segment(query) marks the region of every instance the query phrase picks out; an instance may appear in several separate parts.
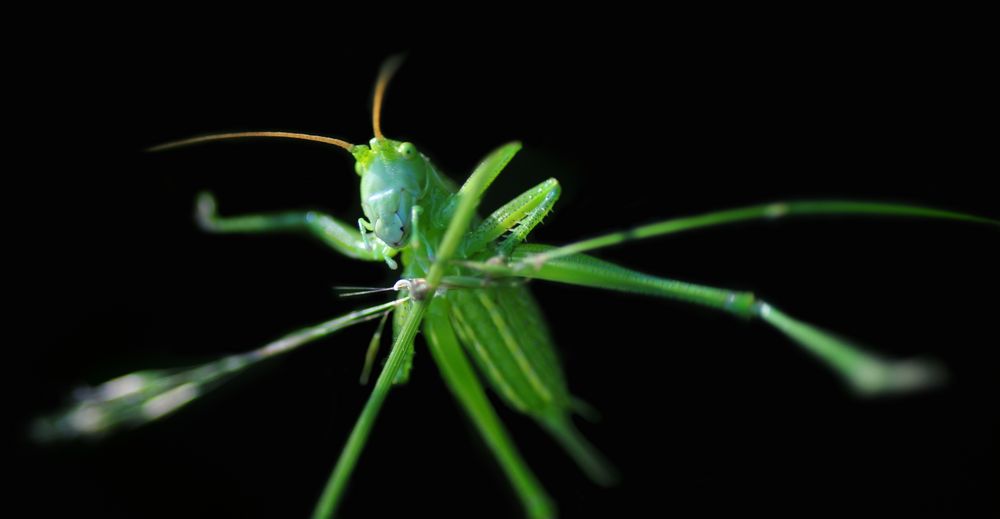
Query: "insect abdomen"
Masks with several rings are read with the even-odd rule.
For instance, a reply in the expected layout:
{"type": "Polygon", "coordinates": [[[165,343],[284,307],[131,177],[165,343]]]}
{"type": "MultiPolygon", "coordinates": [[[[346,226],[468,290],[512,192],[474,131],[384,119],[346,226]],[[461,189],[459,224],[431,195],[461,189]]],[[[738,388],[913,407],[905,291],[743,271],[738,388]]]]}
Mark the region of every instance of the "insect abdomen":
{"type": "Polygon", "coordinates": [[[461,342],[495,391],[511,406],[534,417],[564,448],[593,481],[604,486],[616,481],[615,472],[603,458],[578,432],[570,418],[573,402],[541,312],[527,288],[520,285],[479,289],[460,289],[449,292],[446,297],[450,300],[452,322],[461,342]]]}
{"type": "Polygon", "coordinates": [[[511,406],[523,412],[535,415],[545,414],[558,410],[565,412],[570,407],[571,398],[552,343],[537,305],[526,288],[518,286],[455,290],[446,294],[451,303],[452,321],[464,347],[497,393],[511,406]]]}

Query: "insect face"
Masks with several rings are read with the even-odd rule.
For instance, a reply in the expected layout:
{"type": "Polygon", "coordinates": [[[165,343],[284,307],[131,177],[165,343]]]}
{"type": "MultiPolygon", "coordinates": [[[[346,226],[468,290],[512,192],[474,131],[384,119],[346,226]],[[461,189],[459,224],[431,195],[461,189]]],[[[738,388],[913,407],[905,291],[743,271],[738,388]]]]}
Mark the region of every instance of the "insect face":
{"type": "Polygon", "coordinates": [[[383,138],[373,138],[370,142],[370,147],[359,146],[353,151],[357,160],[356,170],[361,177],[361,201],[364,215],[377,238],[392,248],[400,248],[409,235],[412,222],[412,208],[421,199],[426,186],[430,165],[412,144],[383,138]]]}

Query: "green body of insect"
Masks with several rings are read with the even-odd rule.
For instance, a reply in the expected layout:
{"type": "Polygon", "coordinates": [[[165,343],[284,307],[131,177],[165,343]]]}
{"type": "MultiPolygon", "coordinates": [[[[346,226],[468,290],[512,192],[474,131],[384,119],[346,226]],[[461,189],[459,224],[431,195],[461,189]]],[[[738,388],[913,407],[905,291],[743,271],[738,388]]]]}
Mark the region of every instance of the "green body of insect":
{"type": "Polygon", "coordinates": [[[369,261],[383,261],[396,270],[401,256],[402,272],[398,299],[306,328],[254,350],[188,369],[139,371],[80,392],[76,402],[59,415],[37,421],[34,433],[40,441],[101,435],[113,430],[147,423],[172,413],[233,374],[257,362],[284,353],[343,328],[394,312],[394,345],[317,506],[315,518],[332,516],[378,413],[392,386],[409,379],[414,337],[422,327],[427,346],[447,384],[481,434],[514,487],[529,517],[554,517],[556,507],[516,450],[485,393],[481,378],[510,406],[533,417],[548,430],[596,483],[610,484],[615,474],[574,428],[569,417],[578,404],[571,396],[543,317],[521,279],[538,279],[671,298],[762,321],[774,326],[836,371],[860,395],[904,392],[931,386],[941,379],[942,372],[932,361],[886,361],[789,316],[751,294],[681,282],[629,270],[581,253],[618,243],[741,221],[803,215],[880,215],[953,219],[1000,225],[994,220],[934,209],[906,205],[843,201],[794,202],[754,206],[665,221],[560,247],[521,244],[559,198],[559,183],[550,178],[481,219],[474,212],[484,191],[520,149],[518,142],[499,147],[480,164],[460,189],[442,174],[411,144],[384,138],[379,125],[381,100],[396,63],[391,61],[383,70],[375,90],[374,137],[368,145],[353,145],[334,138],[279,132],[252,132],[214,135],[163,145],[160,149],[206,141],[247,137],[280,137],[319,141],[345,148],[355,157],[364,216],[356,227],[317,212],[219,217],[212,195],[202,195],[197,202],[199,222],[207,231],[227,233],[307,231],[346,256],[369,261]]]}
{"type": "MultiPolygon", "coordinates": [[[[440,319],[431,319],[425,326],[450,327],[425,334],[431,342],[456,336],[494,390],[511,406],[538,419],[568,450],[595,481],[605,484],[613,481],[612,471],[575,431],[569,417],[573,403],[542,315],[527,288],[522,285],[491,286],[484,282],[481,287],[446,290],[432,303],[429,312],[440,319]]],[[[361,179],[362,208],[367,219],[359,221],[364,243],[387,258],[401,251],[403,279],[423,279],[427,277],[446,228],[457,208],[458,190],[410,143],[375,137],[368,146],[351,147],[361,179]]],[[[560,187],[555,179],[549,179],[503,207],[463,237],[454,255],[455,260],[483,260],[500,255],[507,256],[557,200],[560,187]],[[511,234],[498,241],[515,223],[519,226],[511,234]]],[[[502,147],[495,157],[497,172],[520,148],[519,143],[502,147]]],[[[395,312],[394,327],[397,337],[408,315],[406,309],[395,312]]],[[[396,377],[397,384],[408,378],[413,359],[409,356],[396,377]]],[[[452,266],[449,273],[470,278],[481,273],[452,266]]]]}

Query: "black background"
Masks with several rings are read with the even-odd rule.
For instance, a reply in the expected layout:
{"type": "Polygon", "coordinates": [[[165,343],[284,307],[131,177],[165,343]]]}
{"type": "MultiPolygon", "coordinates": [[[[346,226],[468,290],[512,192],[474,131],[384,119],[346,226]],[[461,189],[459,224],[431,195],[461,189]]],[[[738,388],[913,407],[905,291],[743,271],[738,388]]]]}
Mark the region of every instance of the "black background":
{"type": "MultiPolygon", "coordinates": [[[[67,44],[56,60],[33,63],[21,102],[32,114],[31,156],[11,191],[20,258],[17,330],[29,333],[14,345],[13,431],[21,431],[30,417],[56,407],[71,388],[144,367],[182,365],[252,348],[293,329],[378,301],[338,300],[332,285],[386,285],[393,278],[384,265],[352,262],[297,236],[204,236],[192,224],[192,201],[197,190],[213,189],[225,214],[317,207],[351,222],[359,216],[356,176],[347,153],[317,144],[279,141],[222,143],[158,154],[140,152],[158,142],[219,131],[279,129],[337,136],[358,143],[370,138],[370,91],[381,59],[402,49],[411,53],[388,93],[382,126],[388,136],[412,141],[454,179],[462,179],[485,153],[506,140],[521,139],[526,147],[486,196],[487,211],[552,175],[565,189],[553,215],[531,235],[535,242],[561,243],[662,218],[794,197],[874,199],[926,204],[998,218],[994,167],[979,163],[988,138],[976,127],[982,86],[975,37],[850,25],[789,29],[675,24],[612,37],[596,31],[529,41],[516,30],[452,38],[448,44],[346,37],[334,26],[329,36],[306,42],[290,26],[234,38],[197,39],[180,26],[163,35],[134,30],[104,40],[96,33],[67,44]]],[[[623,483],[608,490],[593,487],[533,422],[506,409],[499,410],[523,453],[567,517],[761,512],[771,516],[800,516],[828,510],[854,514],[978,515],[996,504],[997,231],[984,226],[903,220],[817,219],[740,225],[625,245],[599,255],[655,274],[752,291],[790,313],[897,357],[934,355],[950,366],[952,383],[940,392],[865,402],[850,397],[832,374],[769,327],[666,301],[539,283],[534,285],[564,359],[572,391],[602,411],[603,421],[579,426],[621,468],[623,483]]],[[[16,440],[19,493],[42,515],[121,517],[307,517],[370,390],[356,383],[372,326],[359,326],[252,372],[169,420],[100,443],[42,448],[16,440]]],[[[412,382],[389,397],[352,480],[339,516],[347,518],[419,512],[441,517],[517,517],[520,507],[492,459],[454,403],[421,345],[412,382]]]]}

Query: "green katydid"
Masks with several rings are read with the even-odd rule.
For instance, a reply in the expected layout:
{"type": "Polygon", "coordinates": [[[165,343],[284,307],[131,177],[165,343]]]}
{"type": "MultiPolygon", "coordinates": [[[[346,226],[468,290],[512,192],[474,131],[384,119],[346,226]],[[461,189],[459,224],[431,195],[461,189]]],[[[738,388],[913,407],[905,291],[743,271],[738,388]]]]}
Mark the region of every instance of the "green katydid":
{"type": "Polygon", "coordinates": [[[211,387],[258,361],[278,355],[343,328],[394,313],[394,345],[316,509],[315,517],[332,516],[381,406],[394,384],[405,381],[410,374],[415,334],[421,330],[445,380],[490,447],[531,517],[552,517],[555,505],[519,454],[488,399],[481,379],[511,407],[533,417],[554,436],[592,479],[606,485],[614,480],[613,471],[575,430],[569,417],[578,404],[569,392],[542,318],[526,287],[504,280],[531,278],[673,298],[768,322],[824,361],[862,395],[916,390],[936,383],[943,374],[933,363],[914,361],[893,362],[882,360],[780,311],[750,294],[685,283],[635,272],[582,254],[617,243],[734,222],[815,214],[882,215],[954,219],[995,224],[999,222],[951,212],[894,204],[846,202],[796,202],[750,207],[657,223],[556,248],[521,243],[559,199],[560,187],[555,178],[544,181],[480,220],[475,213],[481,196],[521,147],[518,143],[505,144],[488,156],[459,189],[443,175],[411,144],[386,138],[380,129],[380,112],[386,87],[398,61],[384,66],[376,87],[373,122],[375,136],[368,145],[353,145],[338,139],[283,132],[250,132],[213,135],[167,144],[157,149],[231,138],[273,137],[320,141],[346,149],[354,156],[360,180],[364,218],[355,226],[316,212],[220,217],[212,195],[201,195],[197,205],[201,225],[210,232],[243,233],[307,230],[342,254],[359,259],[384,262],[403,273],[396,301],[367,308],[297,332],[254,351],[186,370],[138,372],[118,378],[85,393],[76,405],[57,418],[40,421],[36,432],[43,438],[89,436],[153,421],[176,411],[211,387]]]}

